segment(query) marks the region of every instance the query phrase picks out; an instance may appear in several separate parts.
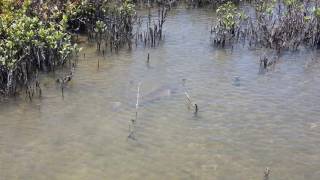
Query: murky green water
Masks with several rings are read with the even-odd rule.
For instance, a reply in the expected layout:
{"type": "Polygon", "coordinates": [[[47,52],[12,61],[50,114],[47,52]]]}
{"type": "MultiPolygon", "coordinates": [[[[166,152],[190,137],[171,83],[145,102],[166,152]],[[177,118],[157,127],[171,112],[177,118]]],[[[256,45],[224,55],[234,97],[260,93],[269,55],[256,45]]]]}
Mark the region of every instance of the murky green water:
{"type": "Polygon", "coordinates": [[[259,74],[259,58],[262,52],[258,50],[250,51],[245,48],[237,47],[232,50],[218,50],[210,46],[209,32],[213,17],[207,10],[188,10],[181,8],[171,11],[165,26],[165,42],[155,49],[139,47],[130,52],[125,50],[104,58],[96,55],[95,46],[85,45],[86,58],[80,57],[74,78],[65,90],[63,100],[52,75],[46,76],[42,79],[43,98],[31,102],[25,101],[24,97],[1,104],[0,115],[0,180],[23,179],[78,179],[215,179],[235,180],[263,179],[264,167],[270,167],[271,171],[270,179],[285,180],[318,180],[320,175],[320,65],[314,61],[310,63],[311,53],[304,51],[284,55],[274,70],[264,74],[259,74]],[[135,106],[137,87],[141,81],[141,104],[135,130],[136,141],[128,139],[130,120],[135,117],[135,106]],[[186,79],[185,84],[191,97],[199,105],[200,111],[196,117],[186,106],[182,79],[186,79]],[[147,53],[150,52],[150,64],[146,65],[147,53]],[[96,68],[100,57],[100,69],[96,68]],[[235,83],[235,77],[239,77],[240,81],[235,83]]]}

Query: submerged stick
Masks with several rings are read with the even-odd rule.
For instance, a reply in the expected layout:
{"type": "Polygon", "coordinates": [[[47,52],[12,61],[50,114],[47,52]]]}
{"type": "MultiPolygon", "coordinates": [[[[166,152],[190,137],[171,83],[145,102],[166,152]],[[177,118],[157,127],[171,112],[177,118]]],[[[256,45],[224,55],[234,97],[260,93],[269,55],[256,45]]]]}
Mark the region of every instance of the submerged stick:
{"type": "Polygon", "coordinates": [[[136,140],[134,131],[134,127],[135,123],[134,119],[131,119],[131,124],[129,124],[129,134],[127,138],[130,139],[128,138],[135,140],[136,140]]]}
{"type": "Polygon", "coordinates": [[[40,86],[40,82],[38,76],[39,72],[38,74],[38,70],[36,71],[35,82],[36,90],[40,99],[41,95],[42,97],[42,90],[40,86]]]}
{"type": "Polygon", "coordinates": [[[187,100],[188,107],[190,110],[190,107],[194,107],[194,113],[197,113],[199,109],[197,104],[192,102],[192,101],[189,94],[185,91],[185,95],[187,100]]]}
{"type": "Polygon", "coordinates": [[[135,109],[136,110],[135,113],[135,119],[131,119],[131,124],[129,124],[129,133],[128,138],[135,140],[136,140],[135,135],[135,123],[137,122],[138,116],[139,103],[140,93],[140,89],[141,83],[139,83],[137,90],[136,106],[135,109]]]}
{"type": "Polygon", "coordinates": [[[64,100],[64,87],[67,83],[71,81],[74,75],[75,68],[75,64],[73,62],[72,65],[70,72],[63,77],[56,79],[56,82],[60,84],[61,88],[62,99],[63,98],[64,100]]]}
{"type": "Polygon", "coordinates": [[[64,84],[61,84],[61,93],[63,100],[64,98],[64,84]]]}
{"type": "Polygon", "coordinates": [[[197,104],[192,102],[190,95],[188,94],[186,89],[185,86],[185,79],[183,79],[183,86],[185,90],[184,94],[185,94],[188,106],[189,110],[191,108],[189,107],[194,107],[194,113],[197,114],[199,110],[198,105],[197,104]]]}
{"type": "Polygon", "coordinates": [[[270,173],[271,171],[269,167],[266,167],[265,171],[264,172],[264,176],[263,180],[269,180],[270,173]]]}
{"type": "Polygon", "coordinates": [[[185,90],[185,95],[187,99],[188,103],[188,104],[192,104],[192,103],[191,99],[189,95],[185,90]]]}
{"type": "Polygon", "coordinates": [[[141,84],[140,82],[137,89],[137,93],[136,106],[136,119],[134,120],[137,120],[138,116],[139,101],[140,95],[140,88],[141,84]]]}

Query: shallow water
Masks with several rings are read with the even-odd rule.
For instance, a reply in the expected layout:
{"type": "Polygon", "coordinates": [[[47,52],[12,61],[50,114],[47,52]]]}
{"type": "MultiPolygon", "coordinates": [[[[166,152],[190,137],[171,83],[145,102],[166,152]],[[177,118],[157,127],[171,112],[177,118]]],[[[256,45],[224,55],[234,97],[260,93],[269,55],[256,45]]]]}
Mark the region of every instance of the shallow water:
{"type": "MultiPolygon", "coordinates": [[[[105,57],[97,56],[94,45],[85,44],[86,58],[80,57],[74,78],[64,91],[64,100],[55,84],[53,75],[45,75],[42,79],[43,98],[27,102],[23,97],[0,104],[0,179],[78,179],[235,179],[240,180],[263,179],[264,169],[269,166],[271,170],[270,179],[318,180],[320,176],[320,65],[316,62],[311,62],[311,53],[306,50],[282,56],[275,69],[264,74],[259,74],[259,58],[263,51],[258,50],[250,51],[244,47],[222,50],[210,47],[209,32],[213,17],[211,10],[178,8],[172,11],[165,25],[165,41],[158,47],[154,49],[139,47],[130,51],[124,50],[116,54],[110,54],[105,57]],[[140,82],[141,104],[135,128],[135,140],[128,139],[130,122],[135,116],[135,110],[137,87],[140,82]],[[186,105],[182,79],[185,79],[185,86],[193,101],[199,105],[199,111],[196,116],[186,105]],[[150,64],[146,65],[147,53],[150,53],[150,64]],[[100,57],[100,69],[96,67],[100,57]]],[[[320,53],[314,52],[315,58],[320,53]]]]}

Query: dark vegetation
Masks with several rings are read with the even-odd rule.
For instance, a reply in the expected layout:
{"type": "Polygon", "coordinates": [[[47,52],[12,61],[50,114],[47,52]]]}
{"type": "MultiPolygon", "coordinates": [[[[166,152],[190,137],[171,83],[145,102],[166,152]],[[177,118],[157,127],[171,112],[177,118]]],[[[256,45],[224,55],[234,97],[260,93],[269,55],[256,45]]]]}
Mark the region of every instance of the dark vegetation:
{"type": "Polygon", "coordinates": [[[139,32],[133,33],[133,29],[139,20],[136,15],[134,3],[128,0],[111,1],[105,0],[51,0],[47,1],[33,0],[2,0],[0,3],[0,95],[9,96],[15,95],[25,89],[27,96],[31,99],[36,92],[40,97],[41,93],[40,83],[38,77],[40,71],[48,72],[53,71],[59,66],[69,65],[71,71],[64,77],[57,79],[61,86],[70,81],[73,75],[75,64],[71,57],[78,54],[79,49],[73,39],[80,34],[86,35],[90,41],[96,42],[97,46],[97,50],[105,52],[107,47],[111,51],[117,51],[126,45],[130,50],[132,46],[132,41],[136,36],[136,44],[140,39],[147,46],[154,47],[162,38],[162,29],[167,13],[167,9],[170,5],[165,2],[158,4],[159,8],[157,20],[151,20],[151,13],[149,16],[148,29],[144,32],[139,32]]]}
{"type": "Polygon", "coordinates": [[[88,36],[89,40],[95,40],[97,43],[97,48],[100,52],[102,43],[111,50],[119,50],[122,46],[127,45],[131,48],[131,40],[133,37],[132,31],[135,18],[136,20],[134,6],[130,1],[116,2],[112,2],[100,0],[96,1],[92,0],[90,1],[84,1],[79,4],[70,16],[70,23],[76,31],[84,33],[85,32],[88,36]]]}
{"type": "Polygon", "coordinates": [[[320,14],[319,1],[305,0],[307,1],[297,0],[257,0],[246,4],[246,13],[244,13],[244,7],[240,8],[230,1],[219,6],[217,10],[218,22],[211,32],[212,36],[212,41],[215,46],[224,48],[228,46],[233,47],[234,44],[239,43],[246,45],[250,48],[263,48],[273,50],[277,58],[264,55],[260,58],[260,67],[263,71],[274,66],[282,51],[296,51],[305,48],[318,48],[320,45],[320,14]]]}
{"type": "Polygon", "coordinates": [[[217,9],[218,21],[217,25],[212,29],[213,39],[213,44],[219,46],[224,47],[233,43],[244,42],[251,47],[263,47],[273,49],[279,53],[283,50],[297,50],[302,47],[306,47],[315,48],[320,46],[320,31],[319,27],[320,23],[320,9],[318,6],[320,2],[316,1],[280,0],[276,1],[272,0],[266,1],[256,1],[250,5],[254,13],[246,14],[237,8],[233,3],[229,2],[222,5],[217,9]]]}
{"type": "Polygon", "coordinates": [[[42,4],[41,8],[36,2],[28,0],[24,1],[1,1],[0,28],[0,94],[5,95],[15,95],[20,89],[25,88],[27,95],[31,98],[35,92],[35,88],[37,93],[41,96],[41,91],[38,78],[38,71],[54,71],[57,66],[64,65],[77,49],[76,45],[73,45],[71,41],[71,35],[67,31],[68,16],[58,10],[59,3],[56,7],[49,8],[47,4],[42,4]]]}
{"type": "MultiPolygon", "coordinates": [[[[71,56],[77,56],[79,49],[75,42],[79,34],[87,36],[89,40],[96,43],[98,52],[115,52],[125,47],[131,49],[133,44],[151,48],[155,47],[164,39],[163,28],[169,10],[178,3],[183,1],[171,0],[56,0],[42,1],[38,0],[1,0],[0,5],[0,95],[9,96],[15,95],[23,89],[30,98],[36,93],[40,96],[41,92],[40,83],[38,77],[39,72],[55,71],[56,67],[67,65],[71,71],[57,80],[62,86],[72,79],[76,61],[71,56]],[[149,14],[144,18],[136,16],[136,8],[147,8],[149,14]]],[[[304,48],[316,48],[320,46],[320,13],[319,2],[314,0],[249,0],[245,1],[235,0],[186,0],[187,7],[197,7],[208,6],[216,8],[218,21],[211,31],[213,45],[223,48],[239,43],[246,45],[251,48],[256,47],[271,49],[279,56],[285,50],[295,51],[304,48]]],[[[261,57],[261,66],[264,70],[275,64],[276,60],[267,57],[261,57]]]]}

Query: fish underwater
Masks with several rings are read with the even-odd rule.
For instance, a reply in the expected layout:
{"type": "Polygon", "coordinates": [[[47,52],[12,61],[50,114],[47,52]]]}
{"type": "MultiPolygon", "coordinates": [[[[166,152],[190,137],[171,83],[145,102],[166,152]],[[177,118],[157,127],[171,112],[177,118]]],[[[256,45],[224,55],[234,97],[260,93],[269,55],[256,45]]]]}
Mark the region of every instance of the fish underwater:
{"type": "Polygon", "coordinates": [[[163,99],[169,98],[174,95],[177,94],[179,89],[175,86],[169,85],[165,85],[158,88],[157,88],[150,92],[146,94],[143,94],[142,92],[141,101],[141,106],[146,106],[150,104],[154,103],[163,99]]]}
{"type": "MultiPolygon", "coordinates": [[[[177,86],[169,85],[163,85],[145,94],[143,88],[140,89],[140,91],[139,106],[142,107],[147,106],[163,99],[166,99],[171,97],[179,92],[179,88],[177,86]]],[[[115,101],[117,102],[111,102],[111,105],[112,111],[119,111],[125,104],[121,102],[115,101]]],[[[135,107],[136,103],[136,99],[132,99],[132,101],[127,103],[130,107],[135,107]]]]}

